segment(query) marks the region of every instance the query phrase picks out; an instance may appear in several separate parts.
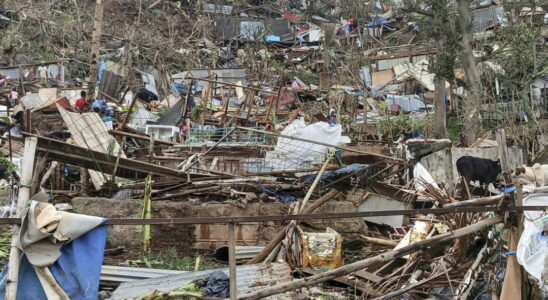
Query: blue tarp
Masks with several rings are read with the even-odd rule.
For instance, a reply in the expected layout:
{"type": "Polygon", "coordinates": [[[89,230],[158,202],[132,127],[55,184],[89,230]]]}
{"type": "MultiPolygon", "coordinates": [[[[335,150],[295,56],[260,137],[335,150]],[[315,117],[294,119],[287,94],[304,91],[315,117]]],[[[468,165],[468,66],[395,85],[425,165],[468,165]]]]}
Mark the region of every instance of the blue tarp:
{"type": "MultiPolygon", "coordinates": [[[[98,226],[80,237],[62,247],[59,259],[52,265],[49,268],[55,279],[71,300],[96,300],[99,287],[99,281],[107,233],[107,226],[98,226]]],[[[23,255],[21,261],[17,294],[17,300],[47,300],[46,296],[35,272],[25,255],[23,255]]],[[[0,274],[0,300],[4,300],[7,275],[7,266],[0,274]]]]}
{"type": "Polygon", "coordinates": [[[272,196],[276,196],[279,200],[285,203],[289,203],[294,202],[299,199],[298,198],[294,196],[288,195],[283,195],[279,194],[274,191],[262,186],[258,185],[258,187],[266,193],[272,196]]]}
{"type": "MultiPolygon", "coordinates": [[[[333,181],[343,176],[358,170],[368,167],[368,165],[366,164],[359,164],[355,163],[348,166],[337,169],[324,172],[321,177],[320,180],[322,183],[326,183],[332,181],[333,181]]],[[[315,174],[313,175],[307,176],[304,180],[305,183],[308,183],[313,182],[317,175],[315,174]]]]}
{"type": "Polygon", "coordinates": [[[377,26],[382,24],[386,24],[390,23],[390,21],[383,18],[377,18],[372,21],[373,22],[368,22],[368,27],[372,27],[377,26]]]}
{"type": "Polygon", "coordinates": [[[184,93],[188,93],[189,92],[189,88],[185,85],[177,83],[171,83],[170,86],[178,91],[180,91],[184,93]]]}
{"type": "Polygon", "coordinates": [[[101,61],[99,62],[98,77],[98,81],[101,81],[102,75],[104,71],[105,71],[107,67],[107,63],[105,61],[101,61]]]}

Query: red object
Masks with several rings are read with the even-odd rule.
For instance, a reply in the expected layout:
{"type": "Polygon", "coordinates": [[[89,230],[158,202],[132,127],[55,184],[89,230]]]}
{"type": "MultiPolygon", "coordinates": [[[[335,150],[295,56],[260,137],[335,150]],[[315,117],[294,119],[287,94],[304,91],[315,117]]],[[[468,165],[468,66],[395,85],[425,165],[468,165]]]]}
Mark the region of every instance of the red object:
{"type": "MultiPolygon", "coordinates": [[[[281,91],[279,100],[278,105],[279,106],[285,105],[291,103],[295,101],[295,97],[290,96],[288,93],[286,88],[283,88],[281,91]]],[[[269,101],[276,101],[279,99],[278,98],[277,94],[271,94],[265,97],[265,99],[269,101]]]]}
{"type": "Polygon", "coordinates": [[[352,17],[348,19],[348,23],[349,25],[353,25],[354,23],[354,17],[353,19],[352,17]]]}
{"type": "Polygon", "coordinates": [[[179,125],[179,129],[180,133],[186,135],[189,127],[191,127],[191,124],[189,125],[186,124],[186,122],[184,122],[179,125]]]}
{"type": "Polygon", "coordinates": [[[285,12],[282,16],[282,18],[287,20],[294,21],[298,21],[302,19],[298,16],[296,16],[288,12],[285,12]]]}
{"type": "Polygon", "coordinates": [[[86,101],[86,98],[84,97],[76,100],[75,107],[78,111],[78,112],[82,113],[83,112],[86,101]]]}
{"type": "Polygon", "coordinates": [[[62,108],[66,109],[70,107],[71,105],[69,101],[66,97],[64,97],[57,99],[54,103],[48,106],[48,108],[53,108],[53,109],[57,108],[56,104],[59,104],[62,108]]]}

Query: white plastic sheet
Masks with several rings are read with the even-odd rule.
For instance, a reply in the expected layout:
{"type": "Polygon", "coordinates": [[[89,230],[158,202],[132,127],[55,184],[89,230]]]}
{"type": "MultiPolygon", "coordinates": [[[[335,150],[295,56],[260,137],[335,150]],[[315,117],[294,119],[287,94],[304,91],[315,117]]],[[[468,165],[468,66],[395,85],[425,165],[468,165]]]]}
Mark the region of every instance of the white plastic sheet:
{"type": "MultiPolygon", "coordinates": [[[[266,166],[273,171],[282,170],[293,170],[310,168],[315,163],[323,163],[329,147],[317,144],[284,138],[279,138],[276,146],[274,150],[267,153],[265,157],[266,166]]],[[[342,138],[342,129],[340,125],[330,125],[325,122],[318,122],[307,126],[303,120],[295,120],[282,131],[281,134],[334,145],[338,145],[343,141],[348,141],[348,138],[342,138]]]]}
{"type": "MultiPolygon", "coordinates": [[[[524,230],[519,241],[517,248],[517,260],[525,269],[525,270],[540,282],[540,286],[544,291],[548,291],[548,282],[545,282],[548,278],[548,237],[543,235],[542,232],[548,229],[548,213],[541,211],[524,211],[524,230]]],[[[523,206],[541,206],[548,205],[548,193],[538,193],[527,196],[523,201],[523,206]]]]}
{"type": "Polygon", "coordinates": [[[418,163],[414,166],[413,172],[413,176],[415,180],[414,186],[417,191],[424,191],[426,190],[425,183],[430,185],[439,190],[441,189],[439,187],[431,175],[422,164],[418,163]]]}

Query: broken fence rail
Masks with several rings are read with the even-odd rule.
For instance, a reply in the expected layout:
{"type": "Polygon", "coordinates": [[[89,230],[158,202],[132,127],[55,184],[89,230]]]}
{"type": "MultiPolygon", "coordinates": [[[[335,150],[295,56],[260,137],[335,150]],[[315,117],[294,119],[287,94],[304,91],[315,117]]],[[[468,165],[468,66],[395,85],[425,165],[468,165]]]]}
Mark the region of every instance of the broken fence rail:
{"type": "MultiPolygon", "coordinates": [[[[327,219],[350,218],[357,218],[381,216],[428,214],[438,215],[455,213],[504,212],[539,211],[548,211],[548,206],[519,206],[517,207],[457,207],[429,209],[393,210],[347,213],[331,213],[309,214],[285,215],[247,216],[216,217],[178,218],[127,219],[123,218],[109,219],[104,223],[107,225],[159,225],[182,224],[213,224],[244,223],[278,221],[305,220],[327,219]]],[[[9,224],[21,224],[21,218],[0,218],[0,225],[9,224]]]]}

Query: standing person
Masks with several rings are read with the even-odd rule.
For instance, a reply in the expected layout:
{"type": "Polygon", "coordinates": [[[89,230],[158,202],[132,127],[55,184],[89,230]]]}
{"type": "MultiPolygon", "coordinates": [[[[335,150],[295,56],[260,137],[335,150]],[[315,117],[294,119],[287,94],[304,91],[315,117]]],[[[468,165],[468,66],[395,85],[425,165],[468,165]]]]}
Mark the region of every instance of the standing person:
{"type": "Polygon", "coordinates": [[[10,101],[11,107],[15,107],[18,103],[19,93],[18,94],[17,88],[14,87],[11,91],[10,96],[10,101]]]}
{"type": "Polygon", "coordinates": [[[77,99],[75,105],[76,110],[81,113],[83,113],[85,109],[85,105],[87,102],[87,95],[86,91],[81,91],[80,96],[81,94],[81,98],[77,99]]]}
{"type": "Polygon", "coordinates": [[[48,70],[43,61],[42,61],[41,65],[37,68],[37,70],[40,80],[40,85],[44,86],[47,84],[48,74],[48,70]]]}
{"type": "Polygon", "coordinates": [[[331,108],[333,109],[330,109],[328,118],[329,122],[329,125],[336,125],[337,123],[336,118],[335,109],[331,108]]]}
{"type": "Polygon", "coordinates": [[[191,118],[185,118],[184,120],[179,126],[180,135],[183,141],[186,141],[188,138],[190,131],[189,133],[189,128],[193,127],[192,126],[190,119],[191,118]]]}
{"type": "Polygon", "coordinates": [[[350,33],[354,31],[355,27],[355,21],[353,17],[352,17],[348,19],[348,23],[349,31],[350,33]]]}

